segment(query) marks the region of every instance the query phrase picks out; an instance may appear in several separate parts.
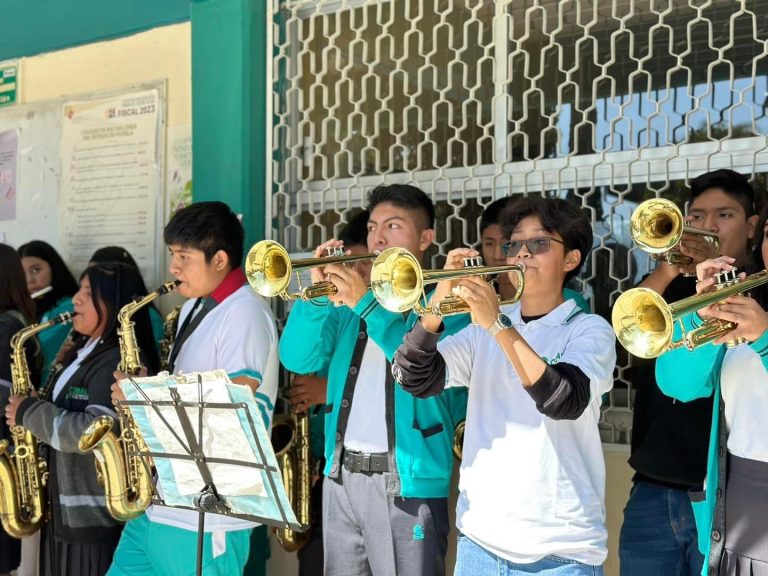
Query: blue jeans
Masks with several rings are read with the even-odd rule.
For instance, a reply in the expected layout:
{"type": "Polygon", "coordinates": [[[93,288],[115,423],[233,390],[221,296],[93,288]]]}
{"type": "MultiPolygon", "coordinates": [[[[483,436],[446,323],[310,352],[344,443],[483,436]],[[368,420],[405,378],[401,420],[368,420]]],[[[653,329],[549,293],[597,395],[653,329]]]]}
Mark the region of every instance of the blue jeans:
{"type": "Polygon", "coordinates": [[[697,576],[701,574],[704,556],[698,550],[697,531],[689,498],[686,491],[667,488],[643,482],[636,482],[631,490],[629,500],[624,511],[624,521],[620,535],[619,552],[621,565],[620,576],[697,576]]]}
{"type": "Polygon", "coordinates": [[[549,576],[603,576],[602,567],[583,564],[576,561],[554,556],[548,556],[536,562],[528,564],[520,564],[508,561],[499,557],[483,548],[465,536],[460,534],[458,538],[457,558],[454,572],[454,576],[514,576],[530,574],[539,574],[549,576]]]}

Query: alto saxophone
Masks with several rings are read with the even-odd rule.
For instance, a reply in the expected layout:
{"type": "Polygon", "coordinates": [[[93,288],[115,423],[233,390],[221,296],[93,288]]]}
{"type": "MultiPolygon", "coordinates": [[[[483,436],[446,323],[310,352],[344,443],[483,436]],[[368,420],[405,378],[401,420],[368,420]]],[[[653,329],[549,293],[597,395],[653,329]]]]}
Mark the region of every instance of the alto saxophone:
{"type": "MultiPolygon", "coordinates": [[[[21,538],[31,535],[39,529],[45,520],[45,501],[44,489],[47,479],[47,466],[45,460],[39,456],[38,441],[28,430],[21,426],[11,426],[11,437],[14,448],[12,454],[7,440],[0,441],[0,520],[5,531],[14,538],[21,538]]],[[[55,325],[70,321],[73,313],[63,313],[47,322],[30,325],[17,332],[11,339],[12,357],[12,383],[11,394],[17,396],[29,396],[33,390],[24,346],[26,341],[36,334],[55,325]]]]}
{"type": "MultiPolygon", "coordinates": [[[[112,431],[114,419],[106,415],[96,418],[84,431],[77,446],[84,452],[93,451],[96,455],[96,470],[105,491],[107,509],[113,518],[120,521],[126,521],[138,516],[150,505],[154,489],[150,469],[137,453],[149,451],[128,409],[118,405],[117,409],[121,431],[119,436],[112,431]]],[[[159,297],[175,289],[179,282],[170,280],[156,290],[123,306],[118,314],[119,327],[118,332],[121,359],[117,370],[130,375],[138,375],[141,369],[140,352],[135,334],[134,323],[131,318],[137,311],[159,297]]]]}
{"type": "Polygon", "coordinates": [[[181,308],[180,304],[174,308],[171,312],[166,315],[164,322],[164,336],[159,345],[161,366],[161,370],[169,370],[170,367],[168,363],[171,350],[174,344],[181,308]]]}
{"type": "MultiPolygon", "coordinates": [[[[307,411],[300,413],[292,412],[276,416],[273,424],[271,437],[272,444],[281,473],[287,495],[299,523],[307,527],[311,526],[311,497],[312,481],[309,418],[307,411]]],[[[298,551],[309,541],[310,529],[300,532],[289,529],[276,529],[275,534],[280,546],[288,552],[298,551]]]]}

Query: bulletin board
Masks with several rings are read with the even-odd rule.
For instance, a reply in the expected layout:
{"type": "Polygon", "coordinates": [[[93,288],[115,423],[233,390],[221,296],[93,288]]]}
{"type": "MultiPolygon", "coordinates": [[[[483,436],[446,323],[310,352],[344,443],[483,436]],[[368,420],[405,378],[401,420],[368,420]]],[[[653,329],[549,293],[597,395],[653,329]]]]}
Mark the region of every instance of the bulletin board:
{"type": "Polygon", "coordinates": [[[93,250],[106,245],[124,246],[136,259],[148,286],[155,286],[165,277],[162,232],[167,210],[165,189],[166,81],[157,81],[84,94],[78,94],[0,109],[0,156],[8,160],[12,155],[11,145],[16,146],[15,171],[10,168],[4,170],[6,183],[0,222],[0,240],[15,247],[34,239],[45,240],[57,248],[75,274],[80,274],[93,250]]]}

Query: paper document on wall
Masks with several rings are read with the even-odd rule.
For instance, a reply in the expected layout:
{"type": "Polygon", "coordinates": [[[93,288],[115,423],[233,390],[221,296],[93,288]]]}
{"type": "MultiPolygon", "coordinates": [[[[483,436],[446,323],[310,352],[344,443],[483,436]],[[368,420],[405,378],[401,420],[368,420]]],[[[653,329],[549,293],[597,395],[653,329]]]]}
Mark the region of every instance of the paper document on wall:
{"type": "Polygon", "coordinates": [[[155,226],[157,199],[162,191],[161,163],[159,157],[160,98],[158,90],[147,90],[105,99],[66,103],[63,108],[61,147],[61,201],[59,210],[61,243],[65,258],[73,269],[81,270],[85,268],[94,250],[102,246],[117,245],[124,247],[134,256],[148,285],[156,284],[155,254],[156,236],[155,226]]]}

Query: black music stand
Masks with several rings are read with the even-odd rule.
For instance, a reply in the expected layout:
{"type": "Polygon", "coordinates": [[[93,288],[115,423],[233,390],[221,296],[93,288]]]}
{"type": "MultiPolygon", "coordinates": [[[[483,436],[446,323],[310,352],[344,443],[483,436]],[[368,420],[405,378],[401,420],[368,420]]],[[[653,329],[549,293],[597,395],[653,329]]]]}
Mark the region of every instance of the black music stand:
{"type": "MultiPolygon", "coordinates": [[[[188,505],[177,502],[170,504],[156,495],[153,500],[156,505],[196,511],[198,515],[197,562],[196,574],[201,576],[206,513],[213,513],[301,532],[308,529],[297,521],[286,495],[271,444],[261,442],[257,431],[263,424],[248,402],[204,402],[203,375],[199,373],[166,377],[169,386],[153,388],[167,390],[170,396],[167,400],[151,399],[141,384],[150,381],[156,382],[158,378],[127,378],[120,383],[127,398],[132,388],[140,399],[121,401],[119,405],[136,408],[131,411],[147,446],[160,443],[148,418],[137,418],[137,411],[143,407],[157,416],[163,427],[178,442],[178,451],[140,451],[134,446],[128,455],[139,456],[148,469],[152,458],[155,464],[164,460],[193,462],[197,470],[200,489],[188,505]],[[219,492],[210,465],[218,464],[240,467],[262,474],[268,498],[275,504],[277,514],[238,513],[237,499],[245,496],[228,496],[219,492]],[[206,425],[204,415],[205,409],[232,411],[233,416],[244,415],[247,425],[242,428],[249,442],[238,448],[238,453],[256,455],[255,461],[216,457],[204,452],[206,425]],[[177,386],[171,385],[171,381],[186,380],[197,377],[197,401],[186,401],[182,399],[177,386]],[[187,411],[197,408],[197,434],[187,411]],[[178,418],[179,431],[169,419],[178,418]]],[[[176,484],[176,478],[168,472],[172,467],[156,466],[159,482],[176,484]]],[[[217,377],[223,376],[228,384],[234,386],[222,371],[217,377]]],[[[186,386],[190,382],[180,382],[186,386]]]]}

